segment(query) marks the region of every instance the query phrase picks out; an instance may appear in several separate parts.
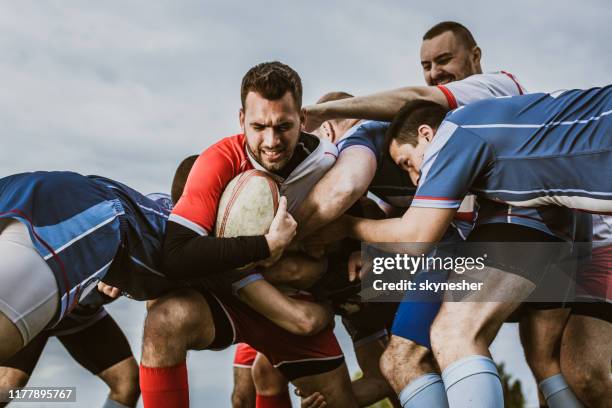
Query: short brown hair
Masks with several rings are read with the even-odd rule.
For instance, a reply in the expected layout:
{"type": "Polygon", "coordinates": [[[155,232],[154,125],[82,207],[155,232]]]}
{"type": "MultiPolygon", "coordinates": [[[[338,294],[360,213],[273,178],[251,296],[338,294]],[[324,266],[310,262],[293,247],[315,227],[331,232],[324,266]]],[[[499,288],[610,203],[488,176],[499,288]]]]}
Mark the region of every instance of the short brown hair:
{"type": "Polygon", "coordinates": [[[452,31],[454,35],[460,39],[463,44],[467,49],[471,49],[477,45],[476,41],[471,33],[466,27],[459,23],[452,21],[445,21],[437,24],[430,28],[424,35],[422,39],[427,40],[431,39],[448,31],[452,31]]]}
{"type": "Polygon", "coordinates": [[[283,97],[289,91],[292,95],[297,108],[300,109],[302,104],[302,84],[299,75],[289,66],[277,61],[258,64],[250,69],[243,78],[241,88],[241,96],[242,108],[245,109],[245,102],[247,94],[251,91],[258,93],[266,99],[271,100],[277,100],[283,97]]]}
{"type": "Polygon", "coordinates": [[[348,93],[341,91],[334,91],[325,94],[319,98],[316,103],[318,104],[330,101],[332,101],[351,98],[355,96],[348,93]]]}
{"type": "Polygon", "coordinates": [[[435,129],[437,129],[444,119],[448,111],[446,108],[434,102],[425,100],[418,100],[408,102],[404,105],[394,118],[389,127],[385,135],[385,151],[388,152],[391,143],[394,139],[403,144],[408,143],[416,147],[418,141],[418,136],[417,131],[419,126],[425,124],[435,129]]]}
{"type": "Polygon", "coordinates": [[[199,155],[193,155],[186,158],[180,163],[175,172],[171,188],[171,198],[174,204],[176,204],[180,198],[182,194],[189,174],[195,162],[199,155]]]}

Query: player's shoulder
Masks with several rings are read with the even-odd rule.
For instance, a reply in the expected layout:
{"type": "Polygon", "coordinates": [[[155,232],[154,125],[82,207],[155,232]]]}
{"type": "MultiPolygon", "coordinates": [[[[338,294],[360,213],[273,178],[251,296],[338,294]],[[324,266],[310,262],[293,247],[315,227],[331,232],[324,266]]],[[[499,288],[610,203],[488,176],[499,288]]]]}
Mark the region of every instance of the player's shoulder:
{"type": "Polygon", "coordinates": [[[205,152],[212,151],[216,151],[229,152],[236,153],[240,155],[245,153],[246,140],[244,134],[236,134],[231,136],[225,137],[216,142],[203,151],[205,152]]]}
{"type": "Polygon", "coordinates": [[[372,120],[366,120],[357,124],[348,130],[343,138],[344,139],[351,137],[355,138],[364,137],[369,137],[367,138],[375,137],[380,134],[384,134],[389,126],[389,122],[378,121],[372,120]]]}
{"type": "Polygon", "coordinates": [[[463,100],[464,103],[457,103],[460,105],[470,103],[483,97],[508,96],[522,95],[528,92],[514,74],[503,70],[498,71],[476,74],[467,77],[461,80],[438,86],[445,94],[449,91],[455,96],[463,100]],[[479,94],[485,92],[484,96],[478,97],[479,94]]]}
{"type": "Polygon", "coordinates": [[[202,152],[194,164],[192,172],[196,172],[218,166],[225,167],[229,166],[235,169],[242,169],[248,161],[246,145],[246,139],[243,133],[235,135],[223,138],[211,145],[202,152]]]}
{"type": "Polygon", "coordinates": [[[384,136],[389,126],[389,122],[367,120],[357,124],[347,131],[340,141],[337,142],[338,151],[342,151],[348,147],[357,145],[366,147],[372,150],[377,156],[379,153],[379,147],[382,146],[384,140],[384,136]]]}

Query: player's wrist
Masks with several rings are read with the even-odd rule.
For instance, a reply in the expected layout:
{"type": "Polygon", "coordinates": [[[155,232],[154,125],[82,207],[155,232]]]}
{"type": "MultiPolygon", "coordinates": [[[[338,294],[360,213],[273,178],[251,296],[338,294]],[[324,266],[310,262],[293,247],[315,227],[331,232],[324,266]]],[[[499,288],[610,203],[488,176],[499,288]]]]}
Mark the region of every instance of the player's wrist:
{"type": "Polygon", "coordinates": [[[345,235],[350,238],[357,239],[361,239],[359,235],[359,228],[361,219],[353,216],[346,215],[341,218],[342,222],[342,229],[345,235]]]}
{"type": "Polygon", "coordinates": [[[264,237],[267,243],[269,252],[269,256],[272,257],[276,255],[280,250],[281,252],[283,248],[283,244],[280,239],[275,235],[277,234],[271,233],[270,232],[266,234],[265,233],[264,237]]]}

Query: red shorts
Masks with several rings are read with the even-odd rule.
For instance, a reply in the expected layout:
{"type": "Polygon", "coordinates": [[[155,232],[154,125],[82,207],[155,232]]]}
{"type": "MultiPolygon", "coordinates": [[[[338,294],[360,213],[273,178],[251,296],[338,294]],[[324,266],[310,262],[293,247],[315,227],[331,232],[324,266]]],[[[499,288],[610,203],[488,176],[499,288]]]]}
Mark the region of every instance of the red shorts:
{"type": "Polygon", "coordinates": [[[576,294],[577,300],[586,301],[610,302],[612,299],[612,245],[592,249],[591,262],[579,270],[577,277],[577,285],[576,294]]]}
{"type": "Polygon", "coordinates": [[[222,292],[213,294],[206,289],[199,290],[206,298],[210,306],[215,326],[215,339],[208,349],[223,349],[233,344],[243,342],[265,355],[272,364],[290,381],[297,378],[328,372],[340,366],[344,361],[344,356],[331,326],[312,336],[301,336],[293,334],[281,328],[248,306],[233,295],[222,292]]]}
{"type": "Polygon", "coordinates": [[[235,351],[234,362],[232,366],[242,368],[251,368],[258,352],[246,343],[238,343],[235,351]]]}

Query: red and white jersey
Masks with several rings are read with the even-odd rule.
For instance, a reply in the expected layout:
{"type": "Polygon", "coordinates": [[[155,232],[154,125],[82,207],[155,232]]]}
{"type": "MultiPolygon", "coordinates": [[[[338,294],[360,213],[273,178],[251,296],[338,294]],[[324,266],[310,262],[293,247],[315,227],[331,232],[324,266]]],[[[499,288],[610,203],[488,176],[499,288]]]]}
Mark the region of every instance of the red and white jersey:
{"type": "Polygon", "coordinates": [[[505,71],[501,71],[492,73],[476,74],[461,80],[442,85],[437,86],[444,94],[446,98],[450,109],[454,109],[478,101],[494,97],[511,96],[516,96],[528,93],[513,75],[505,71]]]}
{"type": "MultiPolygon", "coordinates": [[[[334,144],[322,139],[312,151],[308,151],[308,156],[284,179],[264,169],[248,152],[244,134],[238,134],[221,140],[204,151],[195,162],[189,175],[182,195],[172,211],[169,220],[182,225],[202,235],[209,235],[214,229],[219,201],[224,190],[231,180],[239,174],[251,169],[258,169],[264,171],[273,177],[280,185],[280,192],[287,197],[289,211],[295,210],[315,184],[327,171],[334,164],[337,157],[337,150],[334,144]]],[[[300,138],[315,138],[311,135],[302,134],[300,138]]],[[[305,147],[300,145],[300,140],[296,149],[305,147]]]]}

